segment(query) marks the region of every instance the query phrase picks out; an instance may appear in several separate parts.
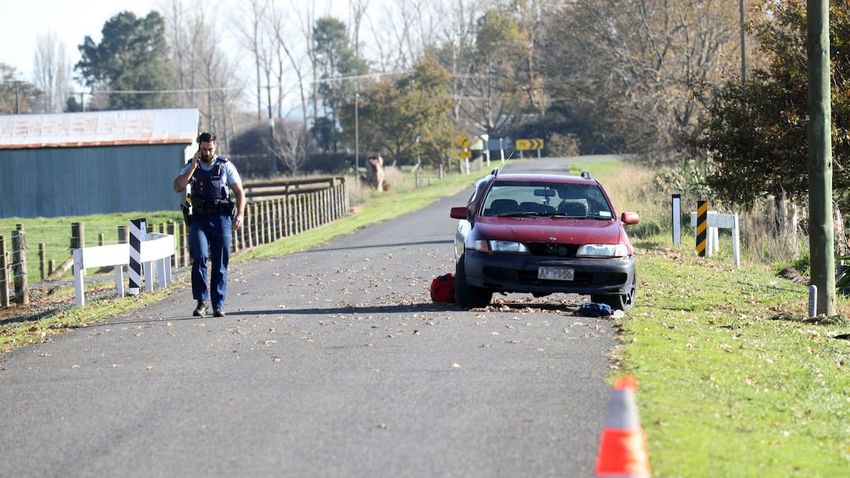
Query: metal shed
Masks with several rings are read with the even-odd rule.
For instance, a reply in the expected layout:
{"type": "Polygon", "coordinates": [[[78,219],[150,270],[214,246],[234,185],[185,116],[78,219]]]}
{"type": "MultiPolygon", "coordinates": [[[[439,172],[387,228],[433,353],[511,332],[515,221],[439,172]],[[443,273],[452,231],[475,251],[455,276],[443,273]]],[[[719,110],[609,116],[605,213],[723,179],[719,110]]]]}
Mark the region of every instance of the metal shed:
{"type": "Polygon", "coordinates": [[[0,217],[50,217],[140,211],[174,210],[178,207],[181,197],[172,191],[172,181],[183,164],[195,151],[199,117],[198,109],[165,109],[161,110],[133,110],[78,113],[0,116],[0,217]]]}

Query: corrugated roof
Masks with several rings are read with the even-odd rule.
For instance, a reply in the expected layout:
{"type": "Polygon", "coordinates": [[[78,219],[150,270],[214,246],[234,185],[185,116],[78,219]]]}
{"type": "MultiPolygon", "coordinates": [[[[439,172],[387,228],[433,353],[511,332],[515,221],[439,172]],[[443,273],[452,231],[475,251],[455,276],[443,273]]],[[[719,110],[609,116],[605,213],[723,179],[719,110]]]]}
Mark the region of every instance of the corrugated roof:
{"type": "Polygon", "coordinates": [[[0,149],[14,149],[155,144],[193,143],[198,133],[199,113],[197,109],[161,109],[157,110],[130,110],[53,114],[32,114],[0,116],[0,149]]]}

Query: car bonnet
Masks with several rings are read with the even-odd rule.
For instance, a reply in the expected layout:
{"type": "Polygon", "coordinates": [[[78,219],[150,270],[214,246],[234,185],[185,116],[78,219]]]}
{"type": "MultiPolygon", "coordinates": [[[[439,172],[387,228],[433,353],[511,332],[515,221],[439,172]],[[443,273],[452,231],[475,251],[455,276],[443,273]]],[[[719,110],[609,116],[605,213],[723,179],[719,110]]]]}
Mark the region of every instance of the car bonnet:
{"type": "Polygon", "coordinates": [[[589,244],[616,244],[625,239],[621,225],[615,220],[574,219],[562,218],[508,217],[489,217],[483,216],[478,218],[475,226],[478,237],[482,239],[495,240],[515,241],[525,243],[589,244]]]}

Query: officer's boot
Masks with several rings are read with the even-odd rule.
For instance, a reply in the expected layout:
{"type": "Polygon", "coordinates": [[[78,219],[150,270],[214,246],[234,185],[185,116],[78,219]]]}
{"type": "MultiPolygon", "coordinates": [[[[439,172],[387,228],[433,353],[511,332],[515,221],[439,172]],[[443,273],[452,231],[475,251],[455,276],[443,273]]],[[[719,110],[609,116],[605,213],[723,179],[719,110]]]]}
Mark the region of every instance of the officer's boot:
{"type": "Polygon", "coordinates": [[[202,300],[198,300],[196,309],[193,312],[193,316],[204,317],[206,313],[206,305],[204,301],[202,300]]]}

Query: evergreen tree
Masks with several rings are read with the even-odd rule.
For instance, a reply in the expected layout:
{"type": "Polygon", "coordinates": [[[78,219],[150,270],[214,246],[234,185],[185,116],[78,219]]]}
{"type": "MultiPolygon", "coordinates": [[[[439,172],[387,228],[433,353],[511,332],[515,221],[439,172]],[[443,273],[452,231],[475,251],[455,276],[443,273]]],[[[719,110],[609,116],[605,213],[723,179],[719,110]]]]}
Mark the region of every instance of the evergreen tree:
{"type": "MultiPolygon", "coordinates": [[[[807,119],[806,2],[802,0],[775,2],[762,0],[758,7],[761,20],[754,27],[762,57],[768,61],[765,67],[754,69],[744,85],[737,78],[724,86],[711,106],[700,136],[693,145],[707,153],[714,166],[714,171],[706,180],[722,199],[747,207],[763,195],[789,196],[793,199],[804,199],[808,192],[807,119]]],[[[846,191],[850,188],[850,170],[843,163],[850,154],[850,45],[850,3],[836,2],[831,6],[832,107],[833,123],[832,138],[835,166],[833,176],[835,199],[844,210],[850,206],[846,191]]]]}
{"type": "Polygon", "coordinates": [[[75,67],[85,85],[94,89],[109,91],[109,107],[115,109],[142,109],[166,107],[172,104],[167,95],[156,92],[172,87],[172,78],[165,36],[165,21],[157,11],[151,11],[145,18],[138,18],[131,12],[122,12],[107,20],[102,30],[102,41],[97,45],[90,36],[86,36],[83,44],[78,46],[82,57],[75,67]]]}

